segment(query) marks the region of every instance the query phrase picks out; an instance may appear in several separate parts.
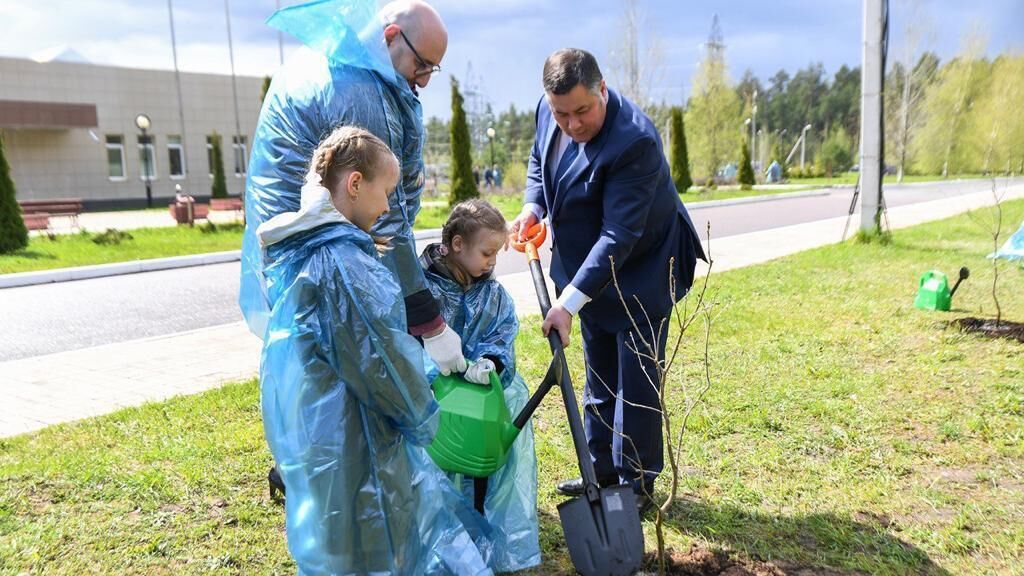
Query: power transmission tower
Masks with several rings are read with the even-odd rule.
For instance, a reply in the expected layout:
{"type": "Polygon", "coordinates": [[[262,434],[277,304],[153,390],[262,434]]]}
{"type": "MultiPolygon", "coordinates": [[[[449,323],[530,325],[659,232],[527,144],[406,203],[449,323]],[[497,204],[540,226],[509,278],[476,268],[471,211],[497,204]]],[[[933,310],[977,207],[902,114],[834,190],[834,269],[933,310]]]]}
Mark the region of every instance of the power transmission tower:
{"type": "Polygon", "coordinates": [[[705,45],[708,57],[718,63],[724,62],[725,45],[723,33],[720,24],[717,12],[713,17],[711,29],[705,45]]]}
{"type": "Polygon", "coordinates": [[[482,87],[482,78],[474,73],[471,60],[467,65],[466,75],[461,85],[464,102],[464,108],[469,126],[471,139],[475,149],[480,150],[487,142],[486,131],[489,121],[487,116],[489,101],[482,87]]]}

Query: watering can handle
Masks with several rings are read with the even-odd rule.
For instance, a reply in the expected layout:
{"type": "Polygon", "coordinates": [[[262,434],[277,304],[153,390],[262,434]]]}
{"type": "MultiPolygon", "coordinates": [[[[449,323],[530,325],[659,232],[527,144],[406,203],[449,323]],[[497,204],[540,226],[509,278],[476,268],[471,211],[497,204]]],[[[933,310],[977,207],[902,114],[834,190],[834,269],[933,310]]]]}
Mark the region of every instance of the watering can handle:
{"type": "Polygon", "coordinates": [[[920,276],[919,283],[919,287],[924,286],[924,284],[935,276],[935,270],[929,270],[924,273],[920,276]]]}

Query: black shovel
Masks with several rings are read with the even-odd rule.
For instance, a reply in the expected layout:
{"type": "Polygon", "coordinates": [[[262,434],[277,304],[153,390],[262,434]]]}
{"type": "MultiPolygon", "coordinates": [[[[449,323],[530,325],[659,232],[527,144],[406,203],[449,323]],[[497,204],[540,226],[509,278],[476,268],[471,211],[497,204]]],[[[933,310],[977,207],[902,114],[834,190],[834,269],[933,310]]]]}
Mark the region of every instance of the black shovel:
{"type": "MultiPolygon", "coordinates": [[[[569,426],[584,486],[584,495],[563,502],[557,506],[571,560],[578,571],[585,576],[628,576],[640,569],[644,550],[644,541],[635,494],[629,484],[603,488],[598,484],[584,432],[583,425],[560,337],[554,329],[547,336],[554,358],[546,376],[531,400],[542,398],[547,389],[555,385],[561,389],[569,426]]],[[[548,290],[539,259],[538,248],[543,242],[547,232],[542,223],[528,230],[528,239],[524,242],[512,242],[516,249],[527,253],[530,268],[542,314],[546,316],[551,306],[548,290]]]]}

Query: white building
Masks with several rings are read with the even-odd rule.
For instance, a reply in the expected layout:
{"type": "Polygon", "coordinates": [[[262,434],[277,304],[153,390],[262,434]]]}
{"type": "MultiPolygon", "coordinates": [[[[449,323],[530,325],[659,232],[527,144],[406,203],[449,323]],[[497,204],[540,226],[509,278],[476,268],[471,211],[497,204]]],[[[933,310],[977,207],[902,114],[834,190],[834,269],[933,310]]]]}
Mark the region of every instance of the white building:
{"type": "Polygon", "coordinates": [[[164,205],[173,197],[176,183],[195,197],[209,197],[212,183],[210,135],[220,134],[229,195],[243,194],[248,151],[261,105],[262,78],[236,76],[239,134],[237,135],[231,76],[181,72],[182,113],[180,117],[174,72],[99,66],[68,58],[43,62],[24,59],[0,58],[0,127],[19,200],[69,198],[81,198],[88,210],[146,205],[145,172],[149,171],[154,206],[164,205]],[[152,123],[145,140],[134,122],[138,114],[147,114],[152,123]]]}

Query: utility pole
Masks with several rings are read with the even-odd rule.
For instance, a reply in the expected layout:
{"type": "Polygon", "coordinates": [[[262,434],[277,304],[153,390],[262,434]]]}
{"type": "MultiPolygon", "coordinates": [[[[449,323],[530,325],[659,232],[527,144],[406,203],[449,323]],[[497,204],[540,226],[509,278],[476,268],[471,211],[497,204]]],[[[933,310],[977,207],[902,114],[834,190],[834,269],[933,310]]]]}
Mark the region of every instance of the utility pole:
{"type": "Polygon", "coordinates": [[[173,59],[179,118],[179,126],[182,150],[182,173],[189,178],[188,145],[188,141],[186,135],[183,110],[183,103],[180,74],[179,70],[176,47],[176,38],[172,0],[168,0],[168,5],[173,59]]]}
{"type": "Polygon", "coordinates": [[[236,173],[245,174],[246,170],[245,166],[247,159],[244,153],[239,154],[236,148],[236,145],[240,150],[241,140],[241,136],[238,103],[237,89],[233,50],[233,44],[231,30],[229,0],[224,0],[224,4],[226,19],[230,61],[235,122],[235,133],[232,144],[232,155],[235,160],[236,173]],[[234,158],[237,154],[240,158],[234,158]]]}
{"type": "Polygon", "coordinates": [[[868,233],[881,232],[882,198],[882,99],[884,64],[884,46],[887,0],[863,0],[863,31],[862,64],[860,184],[861,194],[861,230],[868,233]]]}
{"type": "MultiPolygon", "coordinates": [[[[278,31],[279,57],[279,64],[283,65],[283,34],[279,29],[278,31]]],[[[280,8],[280,0],[276,0],[276,8],[279,12],[280,8]]]]}

